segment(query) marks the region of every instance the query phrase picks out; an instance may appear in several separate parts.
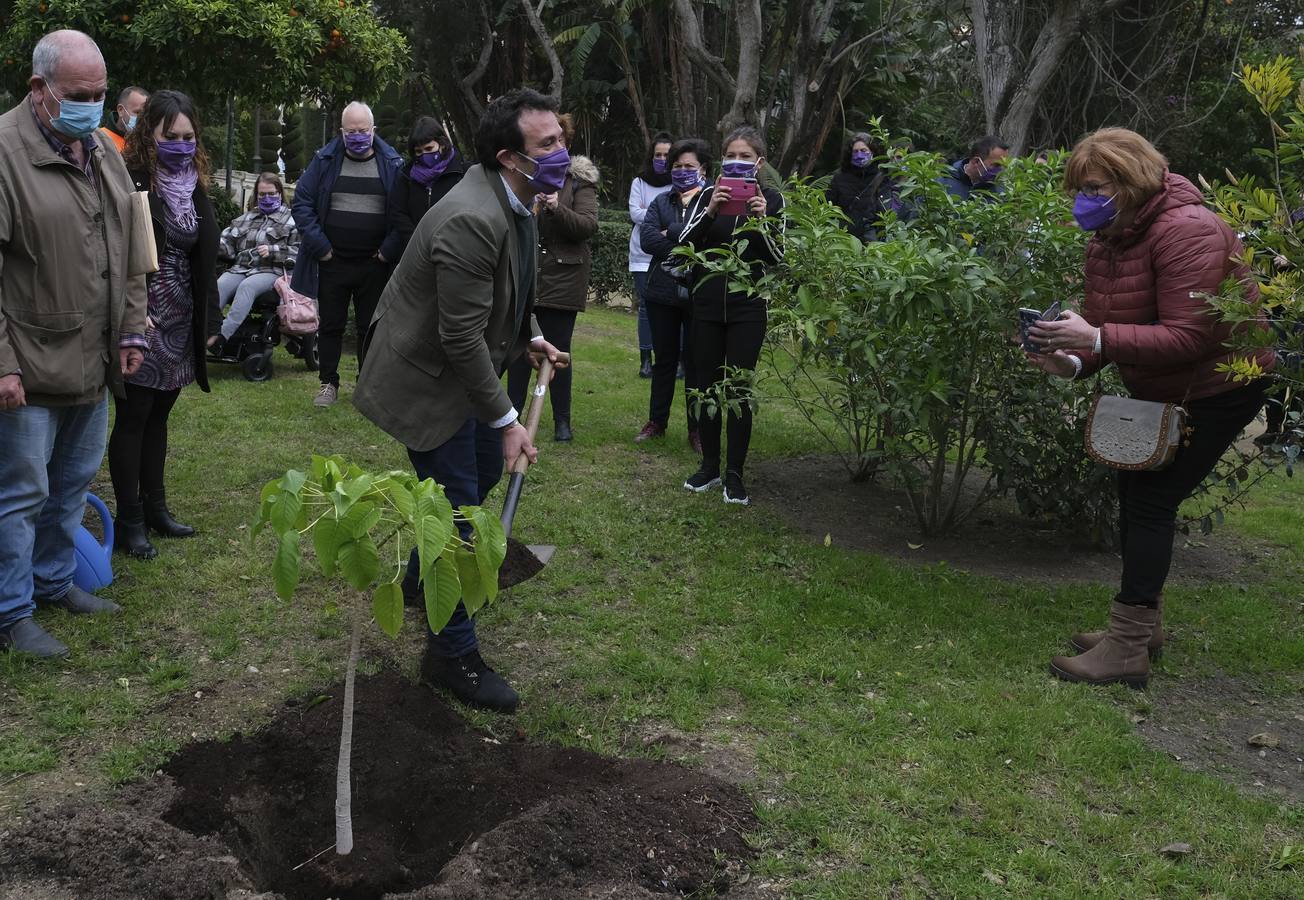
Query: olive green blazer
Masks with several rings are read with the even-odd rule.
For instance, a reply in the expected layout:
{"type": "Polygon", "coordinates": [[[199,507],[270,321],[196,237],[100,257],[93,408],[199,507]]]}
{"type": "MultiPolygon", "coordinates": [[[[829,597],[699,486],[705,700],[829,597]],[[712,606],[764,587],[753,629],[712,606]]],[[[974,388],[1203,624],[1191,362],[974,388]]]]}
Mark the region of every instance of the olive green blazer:
{"type": "MultiPolygon", "coordinates": [[[[364,364],[352,402],[369,420],[410,449],[425,452],[444,443],[471,417],[488,424],[504,418],[513,408],[500,379],[507,366],[525,352],[532,336],[540,334],[531,314],[535,286],[517,296],[518,236],[501,174],[476,165],[419,223],[380,300],[369,330],[364,364]]],[[[531,222],[531,253],[538,245],[531,222]]]]}

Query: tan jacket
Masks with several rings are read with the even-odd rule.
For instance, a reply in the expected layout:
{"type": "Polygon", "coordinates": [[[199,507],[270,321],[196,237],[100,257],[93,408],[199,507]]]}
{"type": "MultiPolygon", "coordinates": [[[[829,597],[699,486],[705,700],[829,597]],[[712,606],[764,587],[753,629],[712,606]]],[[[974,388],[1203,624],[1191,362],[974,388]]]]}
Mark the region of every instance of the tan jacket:
{"type": "Polygon", "coordinates": [[[530,314],[533,296],[517,297],[517,237],[501,174],[476,165],[419,223],[380,300],[370,330],[365,363],[353,396],[354,405],[371,421],[412,450],[425,451],[442,445],[472,416],[486,425],[505,417],[513,407],[500,381],[504,369],[524,352],[532,335],[538,334],[530,314]]]}
{"type": "Polygon", "coordinates": [[[50,148],[33,118],[29,96],[0,118],[0,376],[20,371],[28,404],[42,406],[63,406],[96,402],[107,384],[117,395],[123,392],[118,353],[120,334],[146,334],[146,277],[126,275],[131,227],[131,180],[119,153],[99,145],[94,152],[96,186],[50,148]]]}

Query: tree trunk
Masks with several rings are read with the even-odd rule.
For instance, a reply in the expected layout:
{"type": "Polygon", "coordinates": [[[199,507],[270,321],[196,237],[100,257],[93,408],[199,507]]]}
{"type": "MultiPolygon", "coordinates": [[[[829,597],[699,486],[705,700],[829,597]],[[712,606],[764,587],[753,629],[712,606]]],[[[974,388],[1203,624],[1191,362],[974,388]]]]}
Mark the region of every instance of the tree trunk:
{"type": "Polygon", "coordinates": [[[722,134],[741,124],[759,124],[756,101],[762,58],[762,13],[760,0],[735,0],[734,5],[738,43],[737,75],[730,71],[723,58],[711,52],[704,40],[702,27],[692,0],[674,0],[676,17],[680,30],[682,49],[690,61],[724,94],[732,98],[730,107],[715,126],[722,134]]]}
{"type": "Polygon", "coordinates": [[[362,616],[357,610],[357,602],[353,603],[351,644],[347,666],[342,715],[341,735],[337,767],[335,812],[336,826],[336,851],[338,855],[349,855],[353,848],[351,805],[351,746],[353,726],[354,692],[357,665],[360,653],[360,639],[362,624],[362,616]]]}
{"type": "Polygon", "coordinates": [[[552,74],[549,92],[556,99],[561,100],[564,75],[564,70],[552,40],[541,20],[539,13],[544,5],[541,1],[539,10],[535,9],[530,0],[520,0],[527,19],[548,60],[552,74]]]}

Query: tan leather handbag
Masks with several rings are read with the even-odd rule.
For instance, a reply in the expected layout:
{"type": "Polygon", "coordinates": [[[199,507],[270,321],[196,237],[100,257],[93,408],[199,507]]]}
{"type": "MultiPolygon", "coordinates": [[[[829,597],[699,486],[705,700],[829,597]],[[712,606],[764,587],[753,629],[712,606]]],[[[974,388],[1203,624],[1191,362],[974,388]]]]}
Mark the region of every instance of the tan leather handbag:
{"type": "Polygon", "coordinates": [[[1186,411],[1178,404],[1138,400],[1117,395],[1101,394],[1095,398],[1086,424],[1085,441],[1088,454],[1093,460],[1113,468],[1132,471],[1159,470],[1171,464],[1186,435],[1186,411]]]}

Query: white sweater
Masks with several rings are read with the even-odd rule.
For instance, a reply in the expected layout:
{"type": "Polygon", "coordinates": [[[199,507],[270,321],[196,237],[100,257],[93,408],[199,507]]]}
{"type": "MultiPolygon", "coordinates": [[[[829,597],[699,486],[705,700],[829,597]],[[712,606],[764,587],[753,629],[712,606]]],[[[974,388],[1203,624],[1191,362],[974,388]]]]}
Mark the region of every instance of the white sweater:
{"type": "Polygon", "coordinates": [[[629,243],[629,272],[647,272],[650,266],[651,256],[642,250],[638,228],[644,219],[651,204],[656,197],[671,190],[671,185],[656,187],[649,185],[640,177],[636,177],[631,184],[628,203],[629,215],[633,225],[629,243]]]}

